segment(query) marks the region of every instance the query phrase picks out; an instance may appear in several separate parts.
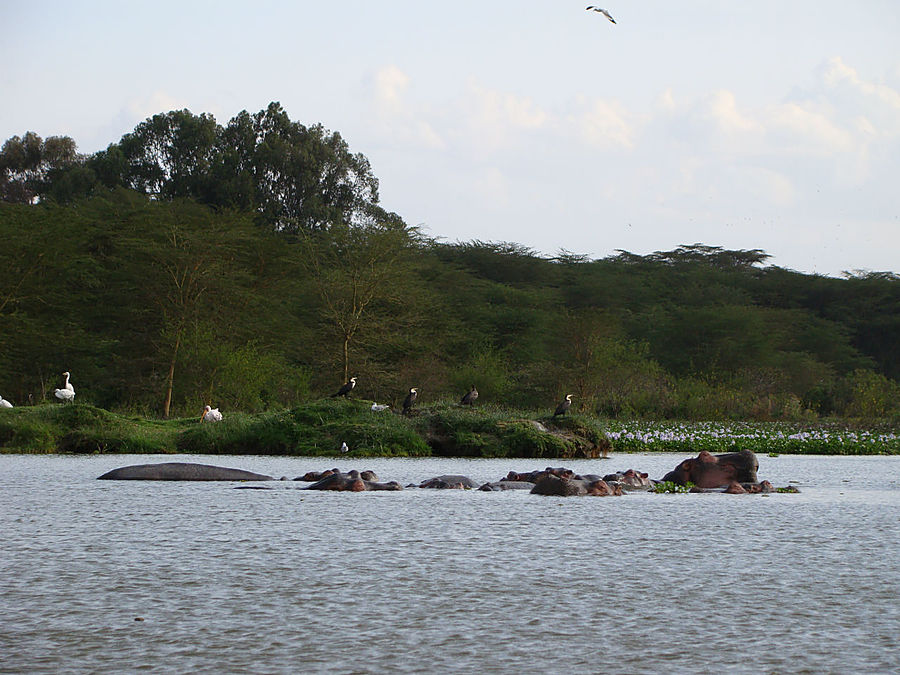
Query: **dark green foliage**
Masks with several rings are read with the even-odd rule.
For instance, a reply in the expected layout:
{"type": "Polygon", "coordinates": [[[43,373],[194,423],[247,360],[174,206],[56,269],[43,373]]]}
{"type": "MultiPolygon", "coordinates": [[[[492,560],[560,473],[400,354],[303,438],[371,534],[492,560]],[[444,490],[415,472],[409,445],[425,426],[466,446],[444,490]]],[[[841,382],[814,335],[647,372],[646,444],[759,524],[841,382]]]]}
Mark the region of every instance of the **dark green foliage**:
{"type": "MultiPolygon", "coordinates": [[[[360,378],[355,395],[397,405],[411,386],[420,388],[420,407],[439,400],[457,401],[474,383],[482,394],[475,409],[491,404],[538,410],[546,416],[566,393],[574,394],[572,411],[618,418],[657,418],[795,420],[834,415],[889,420],[900,419],[900,277],[885,271],[828,278],[765,266],[767,253],[694,244],[642,256],[623,251],[599,261],[565,252],[548,259],[518,244],[481,242],[444,244],[429,240],[378,204],[378,183],[365,156],[353,153],[338,133],[291,121],[279,103],[253,114],[242,112],[223,127],[210,115],[183,110],[157,114],[91,158],[77,155],[73,139],[27,134],[7,140],[0,152],[0,391],[17,405],[50,400],[64,370],[72,371],[79,402],[154,415],[198,415],[204,403],[223,408],[238,434],[238,414],[288,409],[335,390],[352,373],[360,378]]],[[[432,431],[439,444],[474,456],[519,451],[535,454],[584,451],[514,424],[505,431],[472,429],[449,420],[432,431]]],[[[283,453],[320,446],[293,436],[275,412],[270,421],[249,417],[247,423],[283,453]]],[[[342,428],[320,438],[324,448],[339,431],[380,452],[403,451],[373,430],[342,428]]],[[[39,425],[26,433],[28,447],[46,444],[39,425]]],[[[205,442],[222,447],[250,442],[209,437],[205,442]]],[[[67,447],[84,448],[87,441],[73,434],[67,447]]],[[[99,449],[119,448],[111,437],[99,449]]]]}
{"type": "Polygon", "coordinates": [[[199,424],[178,435],[177,446],[180,452],[220,454],[256,454],[322,456],[335,456],[344,442],[352,449],[353,456],[424,456],[430,454],[424,442],[411,428],[406,419],[388,412],[374,412],[370,410],[371,402],[325,399],[289,410],[252,415],[230,414],[223,422],[214,424],[199,424]]]}
{"type": "Polygon", "coordinates": [[[436,455],[452,457],[521,457],[525,458],[564,457],[586,457],[594,455],[605,440],[596,423],[587,423],[570,418],[562,422],[523,416],[522,412],[495,406],[485,406],[474,409],[461,407],[455,404],[438,404],[428,408],[413,418],[417,429],[424,436],[436,455]]]}

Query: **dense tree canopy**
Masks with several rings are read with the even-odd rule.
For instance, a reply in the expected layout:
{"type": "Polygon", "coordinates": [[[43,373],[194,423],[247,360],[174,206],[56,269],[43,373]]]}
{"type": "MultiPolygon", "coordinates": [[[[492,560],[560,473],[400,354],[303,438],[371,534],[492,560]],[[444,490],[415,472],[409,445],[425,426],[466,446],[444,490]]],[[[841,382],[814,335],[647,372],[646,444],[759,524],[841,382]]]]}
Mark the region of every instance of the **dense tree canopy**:
{"type": "Polygon", "coordinates": [[[197,412],[204,403],[248,410],[275,408],[334,390],[350,373],[360,378],[356,394],[396,403],[412,385],[420,388],[421,400],[461,396],[474,382],[484,401],[543,407],[572,392],[576,407],[608,415],[771,418],[838,414],[882,417],[900,414],[900,278],[890,273],[856,274],[840,280],[766,266],[767,253],[694,244],[642,256],[623,251],[599,261],[565,252],[547,258],[517,244],[479,242],[444,244],[429,240],[378,204],[378,183],[365,156],[353,153],[337,133],[291,121],[277,102],[254,115],[243,111],[223,127],[209,115],[182,110],[155,115],[100,153],[80,157],[72,139],[27,134],[7,140],[0,155],[0,393],[19,404],[48,397],[63,370],[71,370],[81,401],[163,415],[197,412]]]}

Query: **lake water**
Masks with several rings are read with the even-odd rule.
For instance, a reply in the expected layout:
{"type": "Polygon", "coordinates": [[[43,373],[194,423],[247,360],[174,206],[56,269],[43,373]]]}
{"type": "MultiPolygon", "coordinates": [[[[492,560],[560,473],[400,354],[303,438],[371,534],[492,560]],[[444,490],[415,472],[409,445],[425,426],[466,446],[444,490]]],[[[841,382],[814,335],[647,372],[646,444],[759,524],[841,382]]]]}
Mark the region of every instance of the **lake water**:
{"type": "MultiPolygon", "coordinates": [[[[195,461],[291,477],[332,467],[374,469],[381,479],[412,483],[443,473],[465,473],[480,482],[547,466],[547,461],[169,456],[0,456],[0,672],[308,672],[365,673],[388,672],[523,673],[612,672],[889,673],[900,669],[900,457],[760,457],[759,477],[780,486],[796,481],[800,495],[634,494],[616,498],[548,498],[517,491],[501,493],[449,490],[353,493],[299,491],[306,483],[268,483],[269,490],[237,489],[230,483],[96,481],[97,476],[119,466],[157,461],[195,461]]],[[[552,461],[586,474],[634,468],[659,478],[688,454],[637,454],[602,460],[552,461]]]]}

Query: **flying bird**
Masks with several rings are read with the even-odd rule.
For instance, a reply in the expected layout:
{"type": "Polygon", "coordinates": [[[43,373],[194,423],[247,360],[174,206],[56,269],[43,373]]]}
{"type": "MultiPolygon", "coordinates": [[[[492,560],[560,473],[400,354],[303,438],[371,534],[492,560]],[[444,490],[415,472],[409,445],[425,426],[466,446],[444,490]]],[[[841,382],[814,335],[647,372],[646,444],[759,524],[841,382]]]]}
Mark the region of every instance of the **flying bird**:
{"type": "Polygon", "coordinates": [[[571,402],[572,396],[571,394],[567,394],[564,399],[564,400],[560,402],[555,411],[553,416],[565,415],[568,410],[571,406],[572,400],[571,402]]]}
{"type": "Polygon", "coordinates": [[[0,408],[13,408],[13,407],[12,403],[0,396],[0,408]]]}
{"type": "Polygon", "coordinates": [[[474,384],[473,384],[470,391],[464,395],[460,402],[463,405],[474,405],[475,400],[478,398],[479,394],[474,384]]]}
{"type": "Polygon", "coordinates": [[[222,413],[216,408],[212,408],[208,405],[206,405],[200,419],[201,423],[204,421],[211,422],[217,422],[222,421],[223,417],[222,413]]]}
{"type": "Polygon", "coordinates": [[[348,382],[341,386],[339,390],[330,397],[338,397],[340,396],[347,397],[348,395],[356,385],[357,377],[351,377],[348,382]]]}
{"type": "Polygon", "coordinates": [[[402,405],[404,414],[408,414],[412,406],[415,402],[417,398],[418,394],[417,388],[410,388],[409,392],[405,398],[402,405]]]}
{"type": "Polygon", "coordinates": [[[70,374],[67,370],[63,375],[65,379],[64,387],[61,389],[54,389],[54,395],[61,400],[67,402],[74,400],[75,392],[73,385],[69,382],[70,374]]]}
{"type": "Polygon", "coordinates": [[[594,11],[603,14],[608,20],[614,24],[617,23],[607,10],[596,6],[587,6],[586,9],[588,11],[594,11]]]}
{"type": "Polygon", "coordinates": [[[349,452],[349,448],[346,443],[347,442],[342,442],[342,444],[340,450],[341,453],[345,453],[349,452]]]}

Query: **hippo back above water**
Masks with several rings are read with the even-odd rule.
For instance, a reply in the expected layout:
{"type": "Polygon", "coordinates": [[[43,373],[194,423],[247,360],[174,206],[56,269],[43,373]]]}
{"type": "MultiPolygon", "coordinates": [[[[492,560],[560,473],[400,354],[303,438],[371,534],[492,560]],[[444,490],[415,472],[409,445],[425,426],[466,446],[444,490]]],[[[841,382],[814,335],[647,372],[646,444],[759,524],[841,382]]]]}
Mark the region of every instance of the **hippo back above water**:
{"type": "Polygon", "coordinates": [[[140,480],[163,481],[272,481],[273,477],[239,469],[228,468],[209,465],[190,463],[170,462],[166,463],[135,465],[115,469],[99,477],[100,480],[140,480]]]}

